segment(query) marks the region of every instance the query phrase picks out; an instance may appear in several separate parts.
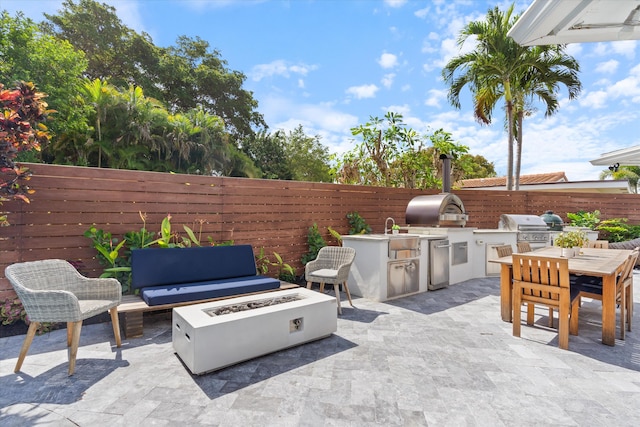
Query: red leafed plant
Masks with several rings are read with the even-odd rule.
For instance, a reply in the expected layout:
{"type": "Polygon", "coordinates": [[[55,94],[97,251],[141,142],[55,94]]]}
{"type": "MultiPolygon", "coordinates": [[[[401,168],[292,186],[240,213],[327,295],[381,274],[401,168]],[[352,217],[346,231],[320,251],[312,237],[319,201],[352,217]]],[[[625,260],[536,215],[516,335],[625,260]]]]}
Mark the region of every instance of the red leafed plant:
{"type": "MultiPolygon", "coordinates": [[[[4,89],[4,85],[0,83],[0,202],[16,199],[29,203],[27,195],[35,192],[21,182],[30,179],[30,171],[14,162],[19,152],[31,150],[40,150],[41,144],[48,142],[49,136],[46,126],[42,123],[51,111],[47,109],[47,103],[43,101],[45,94],[37,91],[35,85],[30,82],[19,82],[13,89],[4,89]]],[[[6,214],[0,213],[0,225],[8,225],[6,214]]]]}

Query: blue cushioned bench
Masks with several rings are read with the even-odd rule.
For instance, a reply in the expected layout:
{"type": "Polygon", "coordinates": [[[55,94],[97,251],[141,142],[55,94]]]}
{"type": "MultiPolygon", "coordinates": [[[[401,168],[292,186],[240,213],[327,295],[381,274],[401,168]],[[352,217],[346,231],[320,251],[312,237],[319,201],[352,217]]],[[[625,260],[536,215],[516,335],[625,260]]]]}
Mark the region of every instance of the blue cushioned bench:
{"type": "Polygon", "coordinates": [[[257,274],[254,254],[251,245],[223,246],[180,248],[150,248],[133,250],[131,258],[132,278],[131,289],[139,291],[139,296],[124,296],[118,311],[124,314],[123,324],[125,337],[142,336],[143,312],[160,310],[185,305],[249,294],[292,288],[298,285],[284,283],[279,280],[257,274]]]}

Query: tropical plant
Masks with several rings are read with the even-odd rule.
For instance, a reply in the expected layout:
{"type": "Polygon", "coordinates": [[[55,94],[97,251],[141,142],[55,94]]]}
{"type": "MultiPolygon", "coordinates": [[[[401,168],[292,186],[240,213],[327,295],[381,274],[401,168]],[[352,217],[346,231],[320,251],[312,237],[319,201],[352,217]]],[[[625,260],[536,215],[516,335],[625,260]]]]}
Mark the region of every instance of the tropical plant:
{"type": "Polygon", "coordinates": [[[554,238],[554,245],[563,248],[570,248],[583,247],[588,240],[587,236],[585,232],[580,230],[575,231],[562,232],[554,238]]]}
{"type": "Polygon", "coordinates": [[[596,230],[600,231],[603,238],[611,242],[619,242],[631,240],[640,237],[640,225],[628,225],[628,218],[613,218],[611,219],[603,220],[597,225],[596,230]]]}
{"type": "MultiPolygon", "coordinates": [[[[43,122],[51,111],[47,110],[47,103],[42,100],[46,95],[38,91],[33,83],[20,82],[12,89],[4,89],[4,85],[0,83],[0,203],[13,199],[29,203],[27,195],[33,193],[32,189],[22,183],[30,178],[29,169],[22,167],[14,162],[18,153],[33,150],[40,150],[41,145],[48,142],[50,136],[43,122]]],[[[0,212],[0,225],[8,225],[7,214],[0,212]]]]}
{"type": "Polygon", "coordinates": [[[364,218],[357,212],[351,212],[346,215],[350,228],[348,234],[352,235],[359,234],[367,234],[371,233],[372,229],[366,222],[364,218]]]}
{"type": "Polygon", "coordinates": [[[508,153],[507,168],[507,189],[512,190],[514,186],[514,155],[513,150],[515,135],[518,135],[518,156],[515,174],[516,190],[519,182],[520,160],[523,134],[522,121],[525,115],[531,112],[530,104],[533,99],[538,98],[546,104],[546,116],[553,114],[559,108],[556,93],[559,84],[567,85],[570,100],[577,96],[582,87],[577,77],[579,69],[578,63],[564,52],[565,46],[545,46],[527,47],[519,45],[506,34],[519,17],[513,14],[513,4],[504,12],[497,7],[488,11],[485,20],[469,22],[461,32],[457,42],[460,47],[468,40],[474,37],[477,41],[476,47],[470,52],[455,56],[445,66],[442,72],[445,82],[449,85],[448,100],[455,108],[460,108],[460,93],[464,87],[468,86],[473,96],[474,108],[474,117],[482,124],[491,124],[492,113],[499,99],[504,99],[506,119],[508,153]]]}
{"type": "Polygon", "coordinates": [[[276,261],[271,263],[271,265],[276,267],[277,271],[277,278],[280,280],[291,283],[295,283],[296,279],[295,275],[295,271],[292,266],[284,262],[281,256],[277,252],[273,252],[276,261]]]}
{"type": "Polygon", "coordinates": [[[308,233],[307,240],[309,248],[308,252],[302,256],[301,261],[304,266],[309,262],[316,259],[318,253],[321,248],[327,245],[326,241],[324,239],[320,233],[316,222],[309,228],[308,233]]]}
{"type": "Polygon", "coordinates": [[[629,192],[637,194],[638,192],[638,185],[640,182],[640,166],[621,166],[619,167],[611,167],[607,170],[603,170],[600,174],[599,179],[604,180],[607,178],[611,178],[617,180],[627,180],[628,182],[629,192]]]}
{"type": "Polygon", "coordinates": [[[330,226],[326,228],[327,229],[332,237],[336,240],[339,246],[342,246],[342,237],[339,232],[338,232],[330,226]]]}
{"type": "Polygon", "coordinates": [[[579,211],[575,213],[567,213],[567,217],[570,221],[569,225],[579,227],[587,227],[592,230],[595,230],[597,226],[600,221],[600,211],[598,210],[593,211],[594,212],[579,211]]]}
{"type": "Polygon", "coordinates": [[[255,258],[256,258],[256,266],[259,273],[263,275],[267,274],[269,270],[269,265],[270,267],[271,263],[267,256],[265,254],[264,247],[261,247],[259,253],[255,258]]]}

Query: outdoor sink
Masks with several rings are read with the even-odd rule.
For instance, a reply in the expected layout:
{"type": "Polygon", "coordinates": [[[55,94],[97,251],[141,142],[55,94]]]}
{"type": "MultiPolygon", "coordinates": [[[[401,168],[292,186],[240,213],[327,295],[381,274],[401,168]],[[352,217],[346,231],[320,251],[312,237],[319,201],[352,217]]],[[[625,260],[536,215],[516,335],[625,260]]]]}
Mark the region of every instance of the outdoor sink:
{"type": "Polygon", "coordinates": [[[387,235],[389,239],[389,250],[396,250],[394,251],[403,250],[410,250],[419,248],[419,237],[415,236],[391,235],[387,235]]]}

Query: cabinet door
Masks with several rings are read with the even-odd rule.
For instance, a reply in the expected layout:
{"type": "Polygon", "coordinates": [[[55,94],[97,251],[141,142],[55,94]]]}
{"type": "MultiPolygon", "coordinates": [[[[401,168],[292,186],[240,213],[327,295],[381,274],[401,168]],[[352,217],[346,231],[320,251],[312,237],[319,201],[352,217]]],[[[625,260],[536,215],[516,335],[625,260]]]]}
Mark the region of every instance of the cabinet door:
{"type": "Polygon", "coordinates": [[[405,275],[405,268],[408,262],[403,260],[401,261],[395,261],[387,263],[388,272],[387,281],[387,298],[392,298],[401,295],[405,293],[404,289],[405,275]]]}

